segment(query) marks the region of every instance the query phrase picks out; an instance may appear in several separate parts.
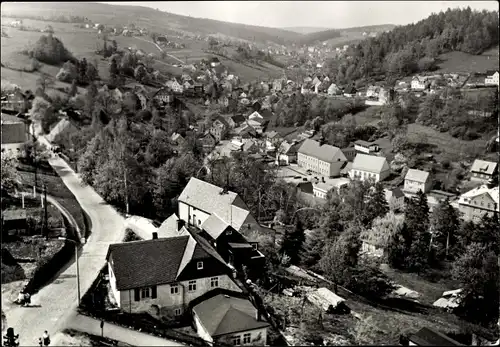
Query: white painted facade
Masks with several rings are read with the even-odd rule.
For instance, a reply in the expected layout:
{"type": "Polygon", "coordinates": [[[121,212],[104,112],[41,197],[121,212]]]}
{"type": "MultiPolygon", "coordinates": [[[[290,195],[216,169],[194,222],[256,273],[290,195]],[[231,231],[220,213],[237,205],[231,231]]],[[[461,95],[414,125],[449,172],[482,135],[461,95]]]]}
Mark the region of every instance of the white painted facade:
{"type": "Polygon", "coordinates": [[[488,86],[494,85],[499,86],[499,73],[497,70],[493,75],[487,76],[486,75],[485,81],[485,85],[488,86]]]}

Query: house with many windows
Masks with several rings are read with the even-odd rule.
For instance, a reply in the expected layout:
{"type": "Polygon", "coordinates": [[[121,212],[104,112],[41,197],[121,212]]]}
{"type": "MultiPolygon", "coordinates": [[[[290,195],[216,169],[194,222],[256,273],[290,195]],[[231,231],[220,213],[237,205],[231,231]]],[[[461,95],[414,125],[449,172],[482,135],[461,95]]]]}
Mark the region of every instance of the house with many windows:
{"type": "Polygon", "coordinates": [[[493,216],[498,216],[499,210],[499,187],[489,188],[485,185],[483,185],[467,192],[461,195],[458,201],[458,208],[462,215],[463,219],[472,221],[479,222],[484,215],[493,216]]]}
{"type": "Polygon", "coordinates": [[[378,144],[375,143],[362,140],[358,140],[354,142],[354,149],[359,152],[368,154],[378,152],[379,148],[378,144]]]}
{"type": "Polygon", "coordinates": [[[266,345],[267,339],[267,331],[269,324],[261,316],[259,312],[248,299],[242,296],[224,294],[220,293],[207,299],[196,305],[192,308],[194,324],[198,335],[212,346],[223,343],[238,346],[244,345],[255,346],[262,346],[266,345]]]}
{"type": "Polygon", "coordinates": [[[497,175],[498,168],[498,164],[494,162],[487,161],[476,159],[473,164],[470,170],[471,176],[470,181],[481,181],[486,183],[493,178],[496,173],[497,175]]]}
{"type": "Polygon", "coordinates": [[[135,241],[110,245],[106,257],[112,294],[119,308],[124,311],[133,313],[144,312],[154,312],[159,316],[179,316],[183,314],[190,302],[211,290],[219,287],[238,292],[242,291],[232,279],[232,270],[229,266],[213,249],[206,240],[194,234],[183,231],[181,236],[166,238],[158,238],[157,234],[153,232],[153,240],[135,241]]]}
{"type": "Polygon", "coordinates": [[[340,171],[347,160],[340,148],[309,139],[306,139],[299,148],[297,156],[297,162],[299,166],[318,174],[328,177],[335,177],[340,175],[340,171]]]}
{"type": "Polygon", "coordinates": [[[486,72],[485,83],[486,86],[492,86],[494,85],[499,86],[499,73],[500,72],[491,70],[486,72]]]}
{"type": "Polygon", "coordinates": [[[352,167],[349,173],[350,179],[358,179],[363,181],[368,179],[372,179],[376,182],[382,181],[390,175],[390,168],[388,163],[385,157],[374,156],[365,154],[358,153],[355,158],[353,162],[352,167]]]}
{"type": "Polygon", "coordinates": [[[2,113],[1,116],[1,147],[2,151],[10,152],[15,155],[22,155],[21,150],[26,142],[30,139],[29,130],[28,126],[23,119],[10,115],[2,113]]]}

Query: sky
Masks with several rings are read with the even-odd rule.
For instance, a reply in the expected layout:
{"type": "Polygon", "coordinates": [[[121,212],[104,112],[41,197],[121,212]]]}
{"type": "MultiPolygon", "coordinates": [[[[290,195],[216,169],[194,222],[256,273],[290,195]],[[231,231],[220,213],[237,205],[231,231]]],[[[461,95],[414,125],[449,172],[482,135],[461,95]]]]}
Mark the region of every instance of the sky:
{"type": "Polygon", "coordinates": [[[448,8],[465,7],[469,6],[474,10],[498,10],[498,1],[492,1],[182,1],[146,2],[105,2],[105,3],[117,5],[145,6],[177,14],[201,18],[206,18],[230,22],[279,28],[294,27],[345,28],[351,27],[384,24],[403,25],[418,21],[427,17],[433,12],[437,13],[448,8]]]}

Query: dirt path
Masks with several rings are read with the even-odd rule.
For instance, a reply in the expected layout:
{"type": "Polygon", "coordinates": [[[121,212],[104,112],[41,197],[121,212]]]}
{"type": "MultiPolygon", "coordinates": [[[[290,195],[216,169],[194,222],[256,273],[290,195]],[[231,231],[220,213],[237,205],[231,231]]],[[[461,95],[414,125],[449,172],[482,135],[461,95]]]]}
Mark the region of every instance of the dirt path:
{"type": "MultiPolygon", "coordinates": [[[[133,37],[136,38],[136,39],[150,43],[156,46],[160,51],[161,52],[163,52],[168,56],[178,61],[182,64],[184,64],[184,62],[178,58],[164,51],[160,46],[153,42],[139,37],[133,37]]],[[[163,64],[171,66],[171,64],[167,64],[165,63],[163,64]]],[[[163,62],[156,60],[157,61],[163,63],[163,62]]]]}

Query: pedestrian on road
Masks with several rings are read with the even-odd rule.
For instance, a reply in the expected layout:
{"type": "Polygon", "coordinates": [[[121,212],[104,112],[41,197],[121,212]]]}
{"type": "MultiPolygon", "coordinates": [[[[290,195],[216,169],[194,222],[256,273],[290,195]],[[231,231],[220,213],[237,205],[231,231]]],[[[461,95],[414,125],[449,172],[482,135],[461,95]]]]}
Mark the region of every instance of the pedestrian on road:
{"type": "Polygon", "coordinates": [[[49,346],[51,341],[50,342],[50,337],[47,331],[44,331],[44,333],[42,337],[43,338],[43,342],[44,346],[49,346]]]}
{"type": "Polygon", "coordinates": [[[42,338],[39,338],[39,339],[38,343],[40,347],[43,347],[43,343],[42,338]]]}

